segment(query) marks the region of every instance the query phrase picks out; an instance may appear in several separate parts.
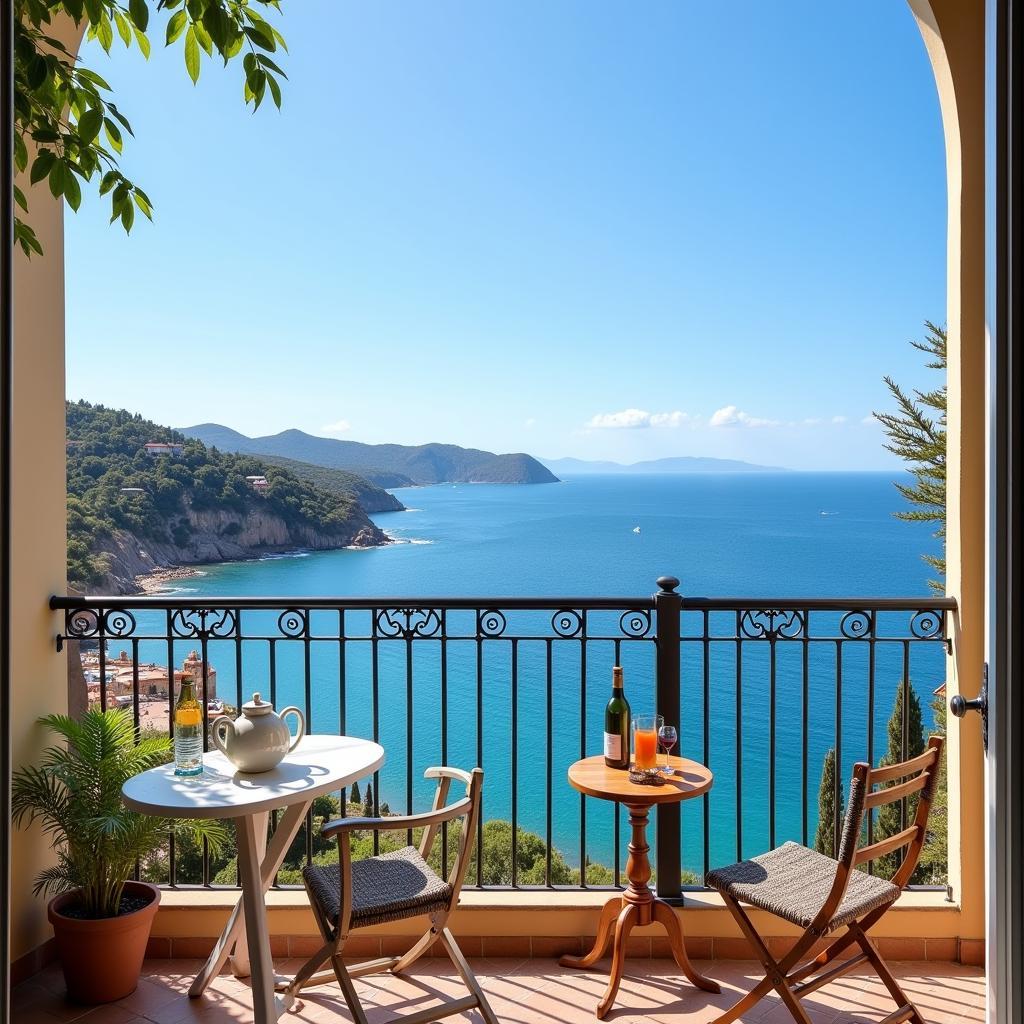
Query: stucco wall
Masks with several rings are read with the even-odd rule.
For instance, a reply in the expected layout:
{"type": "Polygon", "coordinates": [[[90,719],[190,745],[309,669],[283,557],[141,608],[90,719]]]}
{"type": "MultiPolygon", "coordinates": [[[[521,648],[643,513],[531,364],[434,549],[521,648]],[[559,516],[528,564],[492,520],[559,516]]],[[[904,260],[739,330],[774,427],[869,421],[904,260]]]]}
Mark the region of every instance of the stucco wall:
{"type": "MultiPolygon", "coordinates": [[[[954,625],[954,648],[947,691],[973,697],[980,687],[984,655],[985,549],[986,510],[985,311],[984,109],[985,5],[981,0],[908,0],[922,34],[935,76],[945,135],[948,208],[947,239],[948,415],[947,506],[947,593],[957,599],[960,610],[954,625]]],[[[985,935],[984,758],[977,715],[961,723],[951,718],[948,730],[950,878],[954,898],[962,905],[965,935],[980,938],[985,935]]]]}
{"type": "MultiPolygon", "coordinates": [[[[54,649],[55,620],[47,605],[48,595],[66,590],[66,548],[64,286],[63,204],[53,199],[44,183],[32,189],[20,181],[30,203],[30,219],[46,255],[28,260],[18,250],[14,264],[14,390],[12,444],[12,605],[11,609],[12,759],[14,767],[36,759],[45,735],[35,723],[38,716],[67,709],[66,662],[54,649]]],[[[11,888],[11,955],[14,960],[40,945],[50,934],[43,901],[32,895],[32,881],[38,869],[52,861],[51,843],[36,829],[14,832],[12,847],[11,888]]],[[[77,48],[81,35],[71,24],[55,25],[55,32],[68,47],[77,48]]]]}

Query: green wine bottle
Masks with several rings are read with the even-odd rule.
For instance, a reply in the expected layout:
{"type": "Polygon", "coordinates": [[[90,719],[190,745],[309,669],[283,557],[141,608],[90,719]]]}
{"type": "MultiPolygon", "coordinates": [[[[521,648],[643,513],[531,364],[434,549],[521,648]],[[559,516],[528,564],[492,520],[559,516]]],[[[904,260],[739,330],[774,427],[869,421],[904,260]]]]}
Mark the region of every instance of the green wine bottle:
{"type": "Polygon", "coordinates": [[[607,766],[616,769],[628,769],[630,754],[630,706],[624,695],[623,686],[623,669],[616,665],[613,669],[613,687],[612,696],[605,709],[604,744],[604,758],[607,766]]]}

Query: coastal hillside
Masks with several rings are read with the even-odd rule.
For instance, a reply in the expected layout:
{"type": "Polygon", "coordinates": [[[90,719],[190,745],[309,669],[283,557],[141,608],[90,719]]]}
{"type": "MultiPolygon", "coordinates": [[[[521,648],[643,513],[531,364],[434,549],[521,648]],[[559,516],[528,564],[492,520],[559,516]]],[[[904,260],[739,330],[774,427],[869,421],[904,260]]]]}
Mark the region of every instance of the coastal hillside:
{"type": "Polygon", "coordinates": [[[209,449],[202,443],[128,412],[82,402],[67,402],[68,573],[70,586],[78,590],[110,590],[120,593],[139,592],[135,577],[164,567],[251,558],[270,553],[351,546],[372,546],[388,542],[384,534],[372,523],[354,495],[330,491],[264,460],[209,449]]]}
{"type": "Polygon", "coordinates": [[[542,463],[553,472],[563,474],[676,474],[699,473],[777,472],[784,471],[777,467],[765,466],[737,460],[708,457],[678,456],[625,464],[609,461],[592,461],[573,458],[541,459],[542,463]]]}
{"type": "MultiPolygon", "coordinates": [[[[405,507],[399,499],[366,477],[342,470],[329,468],[274,455],[262,455],[257,458],[263,466],[277,466],[290,472],[299,478],[308,481],[323,490],[343,498],[353,499],[368,513],[395,511],[403,511],[405,507]]],[[[386,486],[409,486],[412,482],[399,476],[396,481],[386,486]]]]}
{"type": "Polygon", "coordinates": [[[449,482],[529,484],[557,482],[557,477],[533,457],[523,453],[501,454],[443,444],[408,446],[393,444],[372,445],[311,435],[294,429],[268,436],[251,438],[218,424],[207,423],[179,429],[182,434],[225,451],[278,456],[326,467],[357,473],[379,484],[381,474],[397,474],[412,483],[423,485],[449,482]]]}

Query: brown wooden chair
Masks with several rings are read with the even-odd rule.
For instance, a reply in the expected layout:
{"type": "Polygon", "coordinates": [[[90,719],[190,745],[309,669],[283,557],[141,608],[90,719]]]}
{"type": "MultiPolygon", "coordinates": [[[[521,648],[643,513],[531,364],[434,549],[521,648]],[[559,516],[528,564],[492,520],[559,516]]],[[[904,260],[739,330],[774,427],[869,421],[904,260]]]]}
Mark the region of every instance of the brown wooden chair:
{"type": "Polygon", "coordinates": [[[449,767],[431,767],[424,772],[425,777],[439,780],[431,812],[383,818],[343,818],[323,825],[322,835],[338,837],[339,864],[328,866],[309,865],[303,871],[304,883],[325,943],[284,988],[284,1008],[290,1009],[300,989],[337,980],[356,1024],[366,1024],[366,1018],[352,979],[385,971],[396,973],[406,970],[439,939],[470,992],[469,996],[393,1018],[403,1024],[422,1024],[477,1007],[487,1024],[498,1024],[485,995],[446,924],[456,905],[469,862],[479,811],[484,771],[478,767],[471,772],[449,767]],[[354,929],[424,915],[430,920],[426,931],[404,955],[375,959],[348,966],[343,962],[344,944],[354,929]],[[350,846],[353,831],[387,831],[423,828],[420,844],[352,862],[350,846]],[[447,880],[440,877],[427,862],[442,823],[462,819],[457,849],[447,880]],[[450,805],[446,805],[452,781],[465,786],[465,795],[450,805]],[[317,972],[330,959],[332,970],[317,972]]]}
{"type": "Polygon", "coordinates": [[[903,763],[874,769],[864,762],[855,764],[837,861],[790,841],[763,855],[709,872],[706,884],[718,890],[767,971],[766,978],[713,1023],[730,1024],[775,989],[799,1024],[812,1024],[799,998],[822,987],[863,963],[870,963],[898,1006],[881,1024],[909,1021],[925,1024],[923,1017],[898,984],[867,933],[896,900],[916,868],[926,836],[927,822],[939,769],[942,739],[932,736],[924,753],[903,763]],[[905,799],[915,793],[920,794],[912,824],[891,836],[859,848],[865,811],[905,799]],[[753,926],[741,903],[771,913],[805,929],[789,952],[776,961],[753,926]],[[860,865],[905,848],[901,864],[890,881],[857,869],[860,865]],[[816,942],[840,933],[822,952],[800,965],[816,942]],[[838,956],[853,943],[860,948],[859,954],[833,965],[838,956]]]}

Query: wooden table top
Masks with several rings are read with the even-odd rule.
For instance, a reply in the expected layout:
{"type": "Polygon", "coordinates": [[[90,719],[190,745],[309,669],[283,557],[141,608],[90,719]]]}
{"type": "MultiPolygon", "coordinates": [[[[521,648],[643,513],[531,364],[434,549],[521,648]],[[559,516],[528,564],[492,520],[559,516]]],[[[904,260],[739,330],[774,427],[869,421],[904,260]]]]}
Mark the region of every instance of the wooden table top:
{"type": "Polygon", "coordinates": [[[668,758],[669,765],[674,769],[673,774],[663,774],[663,785],[649,785],[630,782],[628,770],[608,768],[602,754],[576,761],[568,770],[569,783],[577,790],[587,795],[639,806],[674,802],[700,796],[709,791],[713,783],[713,773],[704,765],[689,759],[672,756],[668,758]]]}

